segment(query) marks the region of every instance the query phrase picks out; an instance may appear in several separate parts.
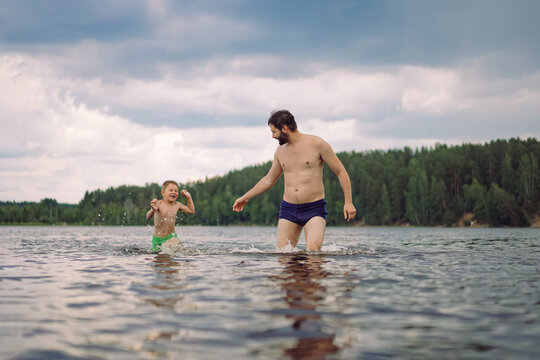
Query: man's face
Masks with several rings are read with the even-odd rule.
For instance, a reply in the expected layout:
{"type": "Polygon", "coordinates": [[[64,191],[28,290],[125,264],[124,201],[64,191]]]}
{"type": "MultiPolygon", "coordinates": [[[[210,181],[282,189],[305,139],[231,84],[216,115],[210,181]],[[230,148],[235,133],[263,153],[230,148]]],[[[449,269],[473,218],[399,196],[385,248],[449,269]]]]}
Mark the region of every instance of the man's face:
{"type": "Polygon", "coordinates": [[[271,124],[269,125],[272,133],[272,137],[275,139],[277,139],[280,145],[282,145],[288,143],[289,139],[289,138],[288,134],[283,131],[281,131],[271,124]]]}

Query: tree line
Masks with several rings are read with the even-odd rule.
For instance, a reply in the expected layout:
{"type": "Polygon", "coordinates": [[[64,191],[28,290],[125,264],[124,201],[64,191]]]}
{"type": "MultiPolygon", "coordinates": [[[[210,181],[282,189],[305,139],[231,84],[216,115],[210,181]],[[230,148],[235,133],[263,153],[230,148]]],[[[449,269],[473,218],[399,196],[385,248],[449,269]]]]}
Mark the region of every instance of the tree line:
{"type": "MultiPolygon", "coordinates": [[[[540,215],[540,175],[538,160],[540,156],[540,143],[534,138],[523,139],[496,140],[482,144],[464,144],[457,146],[438,144],[432,147],[393,149],[385,151],[345,152],[337,153],[351,177],[354,204],[358,210],[356,222],[372,225],[390,225],[407,224],[425,226],[453,226],[466,213],[473,213],[476,222],[490,226],[530,226],[535,216],[540,215]]],[[[75,205],[57,203],[54,199],[44,199],[39,202],[0,202],[0,224],[54,224],[103,225],[143,225],[151,223],[144,219],[152,198],[160,198],[161,185],[153,183],[142,186],[121,186],[104,190],[87,191],[81,201],[75,205]]],[[[225,175],[179,185],[192,193],[196,208],[196,215],[179,215],[178,223],[190,225],[218,225],[241,224],[276,225],[283,191],[283,176],[270,191],[250,201],[242,213],[233,213],[232,208],[233,201],[252,187],[270,169],[271,161],[229,172],[225,175]]],[[[324,179],[329,225],[343,225],[343,196],[338,178],[325,166],[324,179]]]]}

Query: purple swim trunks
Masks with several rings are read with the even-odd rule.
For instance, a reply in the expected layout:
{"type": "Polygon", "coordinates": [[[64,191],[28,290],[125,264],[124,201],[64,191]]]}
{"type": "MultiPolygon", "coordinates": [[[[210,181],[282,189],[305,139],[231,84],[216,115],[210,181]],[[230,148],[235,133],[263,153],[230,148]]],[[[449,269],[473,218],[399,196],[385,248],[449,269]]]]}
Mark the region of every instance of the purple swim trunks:
{"type": "Polygon", "coordinates": [[[300,225],[303,226],[312,218],[318,216],[324,218],[325,220],[328,213],[326,209],[326,203],[325,198],[317,201],[308,203],[300,204],[295,204],[289,203],[283,200],[281,206],[279,216],[280,219],[285,219],[300,225]]]}

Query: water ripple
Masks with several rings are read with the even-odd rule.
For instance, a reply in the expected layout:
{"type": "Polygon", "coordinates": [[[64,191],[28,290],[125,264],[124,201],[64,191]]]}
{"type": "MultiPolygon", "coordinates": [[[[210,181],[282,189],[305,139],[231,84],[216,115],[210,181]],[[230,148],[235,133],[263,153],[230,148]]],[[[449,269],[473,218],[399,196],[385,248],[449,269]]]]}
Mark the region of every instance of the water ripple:
{"type": "Polygon", "coordinates": [[[237,359],[325,358],[338,359],[434,358],[539,358],[540,308],[540,275],[538,230],[529,229],[331,228],[327,230],[325,246],[320,252],[306,251],[302,240],[297,250],[277,251],[275,247],[275,228],[227,227],[179,227],[178,232],[187,250],[173,255],[150,253],[151,228],[63,227],[0,227],[0,242],[4,250],[0,255],[0,358],[89,359],[214,358],[227,357],[237,359]]]}

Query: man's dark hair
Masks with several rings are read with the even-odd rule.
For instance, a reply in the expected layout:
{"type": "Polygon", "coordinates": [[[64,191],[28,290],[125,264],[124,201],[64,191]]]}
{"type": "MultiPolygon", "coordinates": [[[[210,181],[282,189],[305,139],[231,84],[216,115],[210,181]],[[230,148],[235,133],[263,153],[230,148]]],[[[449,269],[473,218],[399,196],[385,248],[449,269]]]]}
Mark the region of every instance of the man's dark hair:
{"type": "Polygon", "coordinates": [[[268,125],[272,125],[276,128],[281,131],[284,125],[287,125],[288,129],[292,131],[297,131],[297,125],[294,116],[287,110],[276,110],[272,112],[270,117],[268,121],[268,125]]]}

